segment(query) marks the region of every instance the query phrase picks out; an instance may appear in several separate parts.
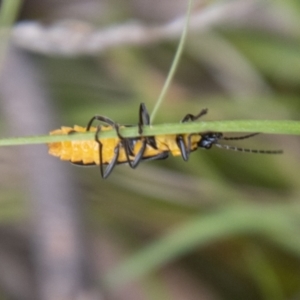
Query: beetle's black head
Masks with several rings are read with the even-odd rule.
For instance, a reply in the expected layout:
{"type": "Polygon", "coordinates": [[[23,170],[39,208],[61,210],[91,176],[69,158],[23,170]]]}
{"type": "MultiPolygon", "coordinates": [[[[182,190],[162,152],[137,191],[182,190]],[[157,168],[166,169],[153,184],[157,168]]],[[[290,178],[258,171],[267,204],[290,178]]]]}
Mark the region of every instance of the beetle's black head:
{"type": "Polygon", "coordinates": [[[206,149],[210,149],[214,143],[215,144],[219,142],[217,141],[223,137],[223,134],[220,132],[209,132],[207,133],[201,134],[201,139],[198,143],[198,147],[204,148],[206,149]]]}

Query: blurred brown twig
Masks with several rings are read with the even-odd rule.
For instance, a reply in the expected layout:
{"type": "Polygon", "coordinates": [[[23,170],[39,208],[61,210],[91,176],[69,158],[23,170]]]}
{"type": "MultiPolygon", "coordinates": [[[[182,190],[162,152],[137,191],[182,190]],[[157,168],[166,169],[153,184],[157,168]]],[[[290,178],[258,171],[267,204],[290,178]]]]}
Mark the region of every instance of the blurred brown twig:
{"type": "MultiPolygon", "coordinates": [[[[137,21],[133,21],[122,24],[116,25],[103,29],[94,28],[91,24],[75,20],[61,21],[56,23],[51,26],[44,26],[38,22],[22,22],[18,24],[13,28],[12,37],[13,42],[20,47],[29,51],[51,55],[63,55],[67,56],[80,55],[93,55],[111,48],[123,45],[142,45],[169,39],[177,39],[181,34],[185,19],[185,14],[178,18],[160,26],[149,26],[137,21]]],[[[196,31],[203,31],[216,25],[220,25],[242,19],[252,11],[256,9],[258,4],[256,0],[240,0],[236,1],[224,2],[195,11],[191,16],[189,29],[191,32],[196,31]]]]}

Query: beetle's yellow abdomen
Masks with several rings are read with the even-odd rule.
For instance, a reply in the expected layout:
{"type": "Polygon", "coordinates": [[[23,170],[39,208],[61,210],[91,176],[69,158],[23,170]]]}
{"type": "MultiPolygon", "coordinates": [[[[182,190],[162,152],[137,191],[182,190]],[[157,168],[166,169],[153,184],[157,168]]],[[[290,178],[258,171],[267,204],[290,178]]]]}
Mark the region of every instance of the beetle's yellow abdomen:
{"type": "MultiPolygon", "coordinates": [[[[93,139],[91,140],[86,140],[54,142],[48,144],[49,150],[49,154],[58,157],[62,160],[70,161],[74,163],[91,164],[95,164],[99,165],[99,144],[93,139]]],[[[109,163],[113,157],[114,153],[114,149],[119,142],[120,142],[119,138],[109,138],[107,139],[100,140],[103,145],[103,163],[109,163]]],[[[81,133],[86,132],[86,129],[87,128],[75,125],[74,127],[60,127],[62,128],[50,132],[50,135],[61,135],[73,133],[81,133]]],[[[111,130],[111,127],[106,127],[102,126],[100,131],[111,130]]],[[[96,127],[91,127],[89,131],[96,132],[96,127]]],[[[120,153],[120,160],[123,156],[125,161],[126,159],[124,154],[120,153]]]]}

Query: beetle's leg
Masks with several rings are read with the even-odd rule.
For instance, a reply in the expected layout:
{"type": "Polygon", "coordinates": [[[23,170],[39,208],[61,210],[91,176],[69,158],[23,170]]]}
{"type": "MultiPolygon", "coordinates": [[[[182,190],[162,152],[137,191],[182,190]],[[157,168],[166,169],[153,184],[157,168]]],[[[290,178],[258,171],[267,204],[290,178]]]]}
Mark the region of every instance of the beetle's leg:
{"type": "Polygon", "coordinates": [[[100,140],[99,135],[101,131],[101,126],[99,125],[98,124],[95,136],[95,140],[98,144],[99,152],[99,165],[100,169],[101,177],[105,179],[106,178],[109,176],[116,164],[117,164],[119,155],[120,146],[119,142],[118,144],[114,149],[114,155],[112,159],[108,164],[106,168],[104,170],[103,155],[103,145],[100,140]]]}
{"type": "MultiPolygon", "coordinates": [[[[151,146],[155,145],[156,147],[155,139],[152,137],[146,138],[148,137],[140,137],[140,140],[142,144],[141,147],[136,155],[134,159],[131,163],[131,168],[136,168],[141,161],[144,155],[147,145],[148,144],[151,146]]],[[[139,135],[142,135],[143,131],[143,126],[146,125],[150,125],[150,117],[147,109],[145,104],[141,102],[139,109],[139,119],[138,128],[139,135]]]]}
{"type": "Polygon", "coordinates": [[[119,125],[115,124],[115,128],[118,136],[121,141],[122,145],[123,145],[126,157],[128,163],[131,168],[136,168],[142,159],[147,145],[147,143],[146,139],[142,138],[136,138],[136,140],[140,140],[142,144],[141,147],[138,152],[135,156],[133,160],[130,159],[130,156],[134,156],[134,153],[135,139],[124,138],[120,133],[119,130],[119,125]]]}
{"type": "MultiPolygon", "coordinates": [[[[116,129],[118,136],[122,141],[124,148],[127,160],[128,163],[131,168],[136,168],[142,159],[148,142],[148,138],[141,137],[134,139],[127,139],[121,136],[118,126],[116,129]],[[139,140],[140,140],[142,144],[138,152],[135,156],[133,160],[130,159],[130,155],[133,156],[134,154],[134,149],[135,143],[139,140]]],[[[139,114],[138,131],[139,135],[142,135],[143,131],[143,126],[145,125],[149,125],[150,123],[150,117],[146,107],[144,103],[141,103],[139,109],[139,114]]],[[[153,142],[152,139],[149,139],[149,144],[153,146],[153,142]]]]}
{"type": "Polygon", "coordinates": [[[203,109],[196,115],[188,114],[180,121],[183,123],[189,121],[194,121],[200,118],[204,115],[207,114],[208,110],[209,109],[203,109]]]}
{"type": "MultiPolygon", "coordinates": [[[[185,145],[184,139],[183,135],[177,135],[176,138],[176,142],[178,147],[179,147],[183,160],[187,161],[189,157],[191,148],[191,135],[188,136],[188,145],[185,145]]],[[[204,115],[207,114],[208,110],[206,109],[202,109],[197,115],[187,114],[181,121],[181,123],[184,123],[190,121],[194,121],[198,119],[204,115]]]]}
{"type": "Polygon", "coordinates": [[[94,121],[100,121],[109,125],[113,127],[115,126],[116,122],[115,122],[109,118],[104,116],[99,115],[95,115],[95,116],[91,118],[91,119],[88,123],[86,127],[86,131],[89,131],[94,121]]]}
{"type": "Polygon", "coordinates": [[[178,147],[179,147],[181,154],[182,157],[184,161],[186,161],[190,158],[189,157],[191,150],[191,138],[192,134],[189,134],[187,140],[187,147],[185,144],[183,135],[177,135],[176,138],[176,142],[178,147]]]}
{"type": "Polygon", "coordinates": [[[139,124],[138,122],[139,131],[138,131],[141,136],[143,132],[143,126],[146,125],[150,125],[150,117],[147,109],[144,103],[141,103],[139,109],[139,124]]]}

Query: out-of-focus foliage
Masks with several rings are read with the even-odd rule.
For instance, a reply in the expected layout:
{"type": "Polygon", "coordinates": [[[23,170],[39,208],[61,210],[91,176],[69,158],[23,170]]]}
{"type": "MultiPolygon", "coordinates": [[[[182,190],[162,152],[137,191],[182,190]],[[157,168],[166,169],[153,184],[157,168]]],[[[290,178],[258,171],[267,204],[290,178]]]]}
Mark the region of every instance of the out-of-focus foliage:
{"type": "MultiPolygon", "coordinates": [[[[247,141],[235,141],[237,145],[257,149],[284,149],[284,155],[257,155],[214,149],[210,151],[200,150],[192,154],[188,162],[172,157],[166,160],[143,163],[134,171],[125,165],[118,166],[107,180],[101,180],[98,168],[78,168],[69,164],[69,173],[76,173],[76,186],[80,191],[86,224],[94,242],[94,265],[100,282],[105,281],[120,299],[131,299],[117,294],[118,285],[132,277],[137,281],[143,299],[298,299],[300,295],[300,209],[299,144],[298,137],[262,135],[247,141]]],[[[209,108],[209,113],[204,119],[215,120],[257,119],[298,120],[300,115],[300,6],[298,0],[270,1],[249,1],[241,14],[241,1],[236,1],[238,11],[231,11],[232,17],[204,31],[191,32],[173,83],[155,121],[159,123],[179,121],[186,113],[196,114],[203,108],[209,108]]],[[[141,47],[129,46],[112,49],[96,57],[83,57],[65,58],[41,56],[36,57],[37,62],[46,74],[56,112],[57,126],[85,125],[94,114],[106,115],[122,124],[136,124],[138,119],[138,104],[143,101],[151,111],[162,88],[179,41],[168,41],[141,47]]],[[[20,214],[22,195],[21,175],[15,167],[13,159],[6,152],[0,175],[0,220],[5,224],[9,222],[21,223],[27,214],[20,214]]],[[[138,19],[153,23],[158,22],[147,8],[157,5],[148,0],[102,2],[110,18],[99,11],[98,25],[105,26],[131,19],[138,19]]],[[[198,1],[193,10],[213,8],[227,1],[198,1]]],[[[162,1],[166,7],[160,10],[159,22],[168,21],[162,17],[164,12],[170,18],[173,1],[162,1]]],[[[76,18],[71,1],[60,1],[57,5],[76,18]]],[[[80,6],[90,12],[92,0],[80,6]]],[[[51,18],[57,14],[58,10],[48,14],[51,18]]],[[[184,10],[178,10],[174,15],[184,14],[184,10]]],[[[90,19],[95,22],[95,9],[90,19]]],[[[177,7],[186,7],[183,0],[177,7]]],[[[27,4],[27,11],[34,8],[27,4]]]]}

